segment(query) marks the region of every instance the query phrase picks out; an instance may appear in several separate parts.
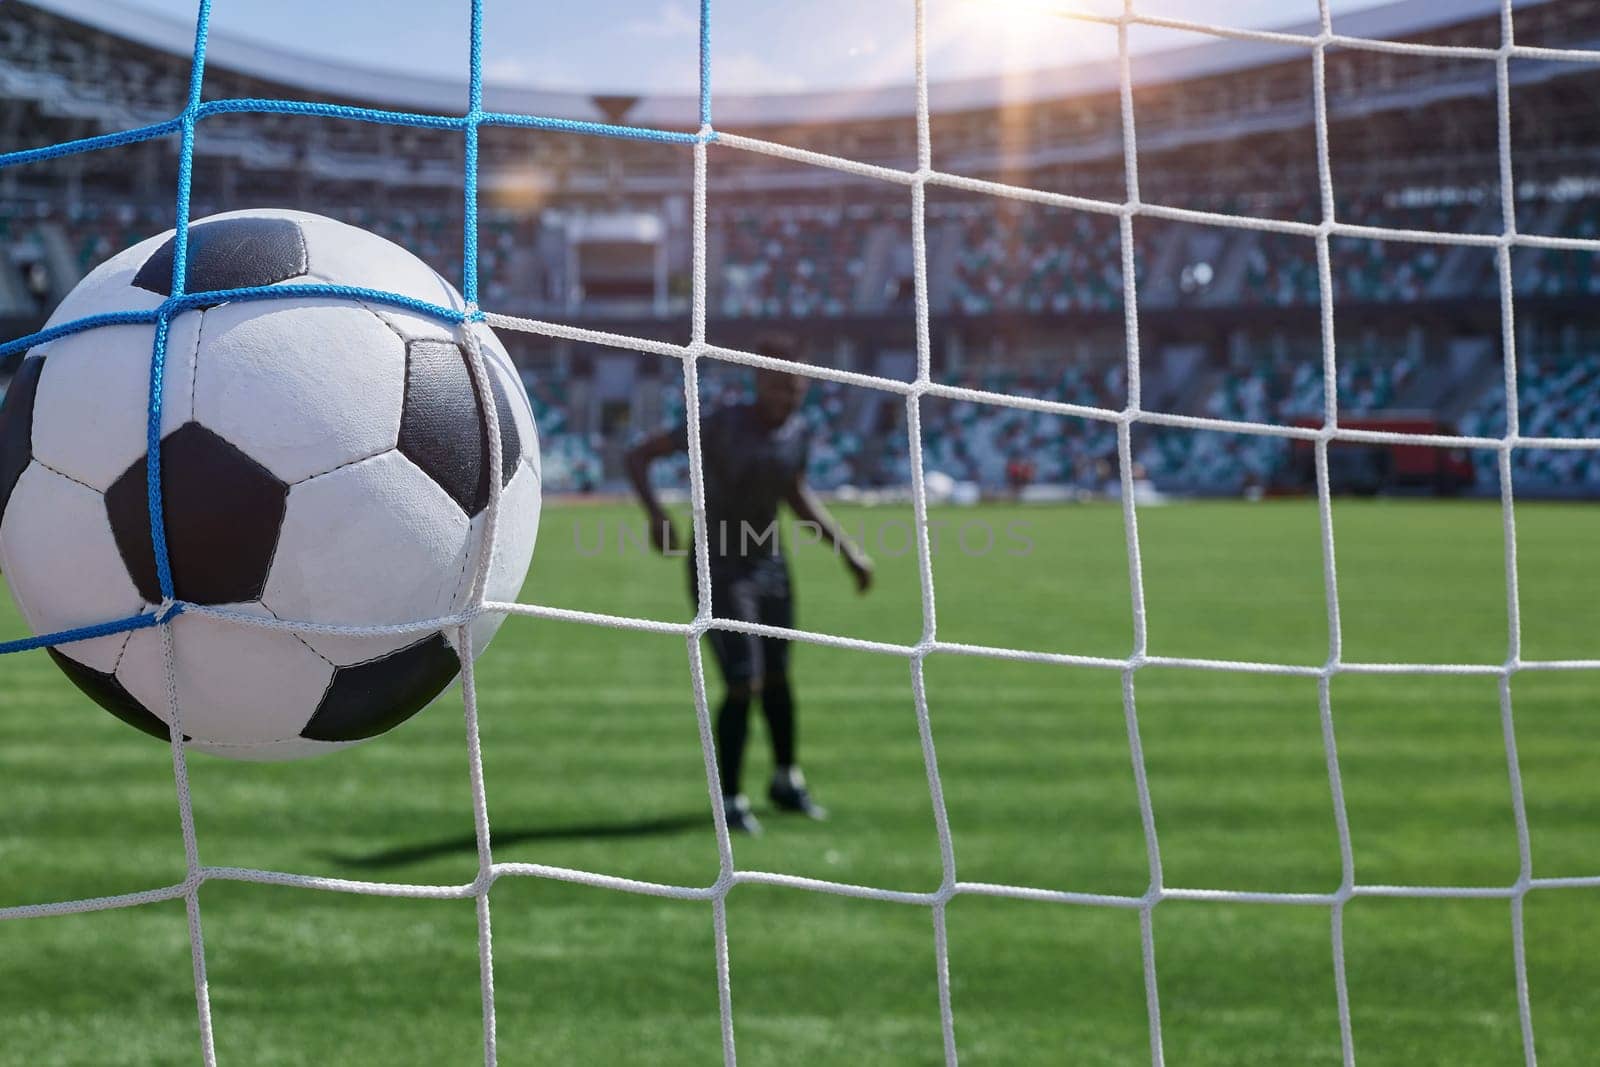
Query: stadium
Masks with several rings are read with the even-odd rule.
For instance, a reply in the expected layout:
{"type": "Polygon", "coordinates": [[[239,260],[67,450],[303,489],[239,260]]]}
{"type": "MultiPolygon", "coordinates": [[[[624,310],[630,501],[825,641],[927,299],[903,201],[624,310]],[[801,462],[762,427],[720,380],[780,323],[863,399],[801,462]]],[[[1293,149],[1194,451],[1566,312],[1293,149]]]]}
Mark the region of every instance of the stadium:
{"type": "MultiPolygon", "coordinates": [[[[692,160],[676,146],[491,129],[480,147],[483,304],[499,311],[670,340],[688,336],[692,160]]],[[[914,363],[910,207],[903,189],[822,167],[744,154],[714,160],[709,193],[708,306],[713,341],[733,347],[774,322],[799,330],[830,366],[905,379],[914,363]]],[[[926,205],[933,372],[942,381],[1113,409],[1122,405],[1124,282],[1116,216],[934,187],[926,205]]],[[[1317,269],[1312,239],[1154,218],[1134,227],[1146,407],[1237,421],[1318,424],[1323,419],[1317,269]]],[[[1415,431],[1494,437],[1505,426],[1497,272],[1493,247],[1342,238],[1331,242],[1342,414],[1415,431]]],[[[1492,66],[1457,59],[1349,50],[1328,55],[1328,136],[1338,219],[1374,228],[1492,235],[1502,218],[1492,66]]],[[[1320,218],[1309,70],[1299,53],[1253,42],[1217,41],[1148,59],[1161,78],[1135,92],[1142,199],[1177,208],[1306,222],[1320,218]]],[[[461,271],[460,143],[451,133],[236,114],[209,120],[196,147],[195,214],[271,201],[323,212],[394,235],[452,277],[461,271]]],[[[1115,70],[1036,71],[1028,81],[933,86],[939,168],[968,177],[1116,202],[1126,197],[1115,70]]],[[[98,260],[171,222],[176,156],[170,140],[10,171],[4,177],[13,265],[0,298],[10,333],[26,332],[98,260]]],[[[172,115],[186,90],[188,27],[74,23],[24,6],[7,26],[8,147],[28,147],[126,128],[172,115]]],[[[659,364],[572,342],[519,350],[538,400],[557,488],[618,486],[620,442],[659,421],[681,390],[659,379],[659,364]]],[[[1510,68],[1513,121],[1518,233],[1592,236],[1598,216],[1588,174],[1587,65],[1516,61],[1510,68]]],[[[1584,437],[1594,428],[1584,304],[1592,269],[1587,252],[1519,247],[1512,259],[1527,434],[1584,437]]],[[[916,143],[903,91],[869,97],[723,98],[731,131],[881,167],[915,170],[916,143]]],[[[1114,438],[956,410],[931,412],[930,464],[958,479],[1003,489],[1005,459],[1027,452],[1040,482],[1101,490],[1116,456],[1114,438]]],[[[296,57],[240,46],[237,60],[220,47],[207,93],[447,111],[454,89],[322,66],[311,81],[296,57]]],[[[1151,435],[1137,451],[1158,487],[1191,493],[1236,494],[1246,487],[1309,491],[1309,470],[1284,443],[1151,435]]],[[[810,472],[820,486],[905,485],[908,470],[871,443],[903,434],[895,404],[834,396],[836,441],[810,472]]],[[[1390,451],[1345,460],[1338,472],[1354,488],[1496,493],[1492,468],[1390,451]]],[[[558,118],[691,129],[696,101],[517,93],[495,100],[491,107],[558,118]]],[[[1401,4],[1350,16],[1349,34],[1483,48],[1499,40],[1497,4],[1473,20],[1401,4]]],[[[1600,485],[1583,452],[1559,455],[1519,452],[1516,473],[1530,493],[1593,493],[1600,485]]],[[[1519,13],[1519,42],[1563,46],[1600,14],[1566,2],[1519,13]]]]}
{"type": "MultiPolygon", "coordinates": [[[[475,113],[540,120],[434,123],[469,107],[462,84],[324,59],[213,30],[193,102],[194,25],[110,0],[9,0],[0,14],[0,343],[31,337],[91,269],[177,222],[180,185],[191,217],[264,206],[316,212],[388,237],[476,296],[514,361],[537,422],[546,513],[522,604],[478,667],[469,777],[452,696],[381,742],[306,764],[189,763],[174,820],[172,768],[158,748],[92,708],[37,652],[0,659],[0,920],[0,1062],[569,1062],[584,1056],[654,1063],[1589,1063],[1599,1034],[1594,845],[1595,497],[1600,496],[1600,277],[1600,1],[1402,0],[1260,29],[1007,7],[1007,18],[1070,19],[1123,34],[1123,57],[852,90],[714,94],[696,96],[484,86],[475,113]],[[749,396],[774,333],[803,349],[806,480],[877,564],[872,594],[855,597],[828,549],[789,532],[802,617],[793,630],[807,769],[834,816],[733,840],[705,791],[715,762],[700,637],[680,574],[645,553],[628,465],[643,438],[749,396]],[[1126,54],[1129,25],[1179,30],[1187,42],[1126,54]],[[211,105],[191,130],[122,137],[211,105]]],[[[650,467],[651,483],[688,530],[698,461],[683,453],[650,467]]],[[[5,638],[30,632],[7,607],[5,638]]]]}

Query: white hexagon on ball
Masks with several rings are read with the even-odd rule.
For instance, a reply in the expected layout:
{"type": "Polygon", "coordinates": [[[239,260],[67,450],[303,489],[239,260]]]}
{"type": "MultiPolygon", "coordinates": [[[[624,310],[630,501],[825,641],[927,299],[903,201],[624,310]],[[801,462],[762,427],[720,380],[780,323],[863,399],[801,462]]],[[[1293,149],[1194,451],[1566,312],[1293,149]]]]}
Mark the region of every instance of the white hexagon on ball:
{"type": "MultiPolygon", "coordinates": [[[[78,628],[133,614],[142,609],[142,600],[117,553],[101,494],[37,463],[30,464],[16,483],[4,519],[0,521],[0,564],[31,628],[39,634],[78,628]],[[59,524],[45,525],[30,518],[40,512],[59,516],[59,524]]],[[[126,641],[126,635],[111,635],[71,644],[69,653],[78,661],[105,672],[113,671],[126,641]]]]}
{"type": "MultiPolygon", "coordinates": [[[[439,486],[399,452],[392,451],[313,478],[291,487],[278,552],[269,574],[262,603],[281,618],[360,626],[396,625],[450,614],[457,591],[466,585],[469,520],[439,486]],[[438,566],[436,560],[461,560],[457,565],[438,566]]],[[[414,642],[415,633],[356,637],[307,632],[302,639],[332,663],[346,665],[369,660],[414,642]]]]}
{"type": "MultiPolygon", "coordinates": [[[[155,326],[119,325],[68,335],[34,351],[47,356],[42,366],[33,416],[33,458],[57,472],[104,492],[127,467],[145,454],[148,436],[149,353],[154,343],[155,326]]],[[[189,420],[194,368],[202,315],[192,313],[178,316],[171,323],[168,336],[162,427],[165,436],[189,420]]]]}
{"type": "Polygon", "coordinates": [[[361,305],[331,300],[297,300],[288,307],[274,300],[223,305],[204,312],[204,355],[193,375],[193,418],[238,446],[288,484],[379,454],[395,446],[400,423],[405,353],[401,338],[361,305]]]}

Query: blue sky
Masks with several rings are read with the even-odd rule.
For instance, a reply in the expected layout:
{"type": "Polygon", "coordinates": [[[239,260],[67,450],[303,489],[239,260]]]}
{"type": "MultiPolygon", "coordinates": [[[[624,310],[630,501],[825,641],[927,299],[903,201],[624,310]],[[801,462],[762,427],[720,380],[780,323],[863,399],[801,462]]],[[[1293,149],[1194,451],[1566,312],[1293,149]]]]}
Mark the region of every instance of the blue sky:
{"type": "MultiPolygon", "coordinates": [[[[697,0],[486,0],[484,64],[491,80],[540,87],[591,91],[694,92],[697,84],[697,0]]],[[[714,91],[788,91],[908,83],[912,72],[913,0],[715,0],[713,16],[714,91]]],[[[450,0],[215,0],[213,26],[258,41],[372,66],[454,77],[466,69],[467,4],[450,0]]],[[[930,77],[938,79],[1053,65],[1115,53],[1115,30],[1040,13],[1037,0],[927,0],[930,77]]],[[[1139,0],[1139,11],[1231,26],[1270,27],[1316,18],[1316,0],[1139,0]]],[[[1195,36],[1134,26],[1129,44],[1140,51],[1195,42],[1195,36]]],[[[126,0],[141,7],[192,21],[195,0],[126,0]]],[[[1121,0],[1073,0],[1076,8],[1110,14],[1121,10],[1121,0]]],[[[1382,0],[1331,0],[1336,18],[1382,0]]]]}

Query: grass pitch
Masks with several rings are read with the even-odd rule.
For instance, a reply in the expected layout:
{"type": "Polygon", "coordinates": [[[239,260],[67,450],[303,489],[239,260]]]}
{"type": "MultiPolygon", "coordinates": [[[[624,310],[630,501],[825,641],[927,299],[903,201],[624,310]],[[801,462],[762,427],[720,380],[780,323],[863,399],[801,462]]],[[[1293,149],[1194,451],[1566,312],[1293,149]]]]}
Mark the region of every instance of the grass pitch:
{"type": "MultiPolygon", "coordinates": [[[[495,856],[685,885],[711,884],[718,870],[683,640],[513,617],[480,666],[483,741],[495,856]]],[[[473,1063],[481,1056],[474,906],[209,881],[200,891],[218,1054],[224,1064],[473,1063]]],[[[1150,882],[1117,671],[943,655],[928,660],[927,691],[960,880],[1138,896],[1150,882]]],[[[1342,878],[1314,679],[1146,667],[1133,678],[1166,886],[1329,893],[1342,878]]],[[[711,905],[508,877],[491,892],[501,1063],[704,1063],[721,1057],[711,905]]],[[[453,693],[391,736],[325,759],[281,766],[190,760],[202,862],[407,883],[467,883],[476,866],[459,698],[453,693]]],[[[36,652],[0,662],[0,906],[131,891],[180,881],[184,865],[166,750],[92,707],[36,652]]],[[[1358,884],[1509,886],[1520,868],[1496,677],[1337,676],[1330,685],[1358,884]]],[[[734,1020],[742,1063],[942,1063],[930,910],[763,886],[738,886],[727,902],[734,1020]]],[[[956,1039],[964,1063],[1140,1064],[1150,1057],[1137,911],[960,896],[947,911],[956,1039]]],[[[738,867],[925,892],[940,884],[939,854],[905,658],[803,645],[795,654],[804,765],[834,820],[821,825],[768,816],[766,837],[734,843],[738,867]]],[[[0,1063],[192,1063],[198,1051],[184,907],[173,902],[95,914],[0,923],[0,1063]]],[[[1163,1041],[1171,1064],[1338,1064],[1340,1049],[1328,907],[1165,901],[1153,915],[1163,1041]]],[[[1316,507],[1301,502],[1182,504],[1139,512],[1151,654],[1320,665],[1330,652],[1316,507]]],[[[1344,937],[1355,1049],[1361,1064],[1521,1064],[1510,905],[1503,899],[1358,899],[1344,913],[1344,937]]],[[[1119,508],[949,509],[935,564],[941,640],[1123,658],[1135,632],[1119,508]]],[[[1509,648],[1500,514],[1494,503],[1335,502],[1344,661],[1502,663],[1509,648]]],[[[1518,673],[1511,684],[1536,877],[1600,875],[1600,729],[1594,672],[1518,673]]],[[[598,506],[550,508],[524,600],[679,621],[688,616],[683,567],[616,544],[632,510],[598,506]]],[[[1584,505],[1518,507],[1523,658],[1600,658],[1599,510],[1584,505]]],[[[1537,889],[1525,906],[1527,969],[1541,1064],[1587,1064],[1600,1037],[1600,889],[1537,889]]],[[[879,560],[879,588],[858,599],[828,553],[798,552],[799,624],[809,629],[911,644],[922,630],[914,556],[903,552],[908,508],[845,511],[879,560]]],[[[759,788],[769,764],[758,728],[747,774],[759,788]]],[[[4,633],[22,632],[8,604],[4,633]]]]}

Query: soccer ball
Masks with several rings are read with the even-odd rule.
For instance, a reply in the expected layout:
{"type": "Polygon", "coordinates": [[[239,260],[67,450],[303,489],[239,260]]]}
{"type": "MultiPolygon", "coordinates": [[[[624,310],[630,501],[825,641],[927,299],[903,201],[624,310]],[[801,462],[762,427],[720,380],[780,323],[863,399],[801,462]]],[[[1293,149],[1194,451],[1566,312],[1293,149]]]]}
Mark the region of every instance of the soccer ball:
{"type": "MultiPolygon", "coordinates": [[[[284,298],[220,303],[175,314],[167,338],[161,427],[163,510],[176,600],[281,620],[355,626],[403,624],[447,616],[467,607],[486,524],[490,447],[502,452],[503,489],[485,596],[515,600],[531,560],[540,510],[540,461],[533,416],[512,361],[491,330],[479,323],[460,327],[386,305],[343,298],[284,298]],[[481,397],[468,370],[465,330],[478,338],[498,417],[499,441],[488,440],[481,397]]],[[[22,615],[35,633],[49,633],[157,610],[160,600],[146,489],[147,406],[154,325],[117,325],[86,330],[34,347],[21,364],[0,410],[0,563],[22,615]]],[[[489,642],[501,616],[477,616],[463,648],[455,630],[375,636],[270,629],[188,610],[171,620],[178,709],[191,748],[242,759],[290,759],[350,745],[395,727],[433,700],[489,642]]],[[[387,291],[460,310],[462,297],[418,258],[376,235],[311,213],[258,210],[214,215],[189,228],[186,292],[264,285],[330,283],[387,291]]],[[[53,661],[93,700],[125,722],[165,739],[171,722],[163,634],[152,626],[51,648],[53,661]]],[[[170,294],[174,238],[168,232],[128,249],[89,273],[55,310],[50,325],[106,312],[157,308],[170,294]]]]}

